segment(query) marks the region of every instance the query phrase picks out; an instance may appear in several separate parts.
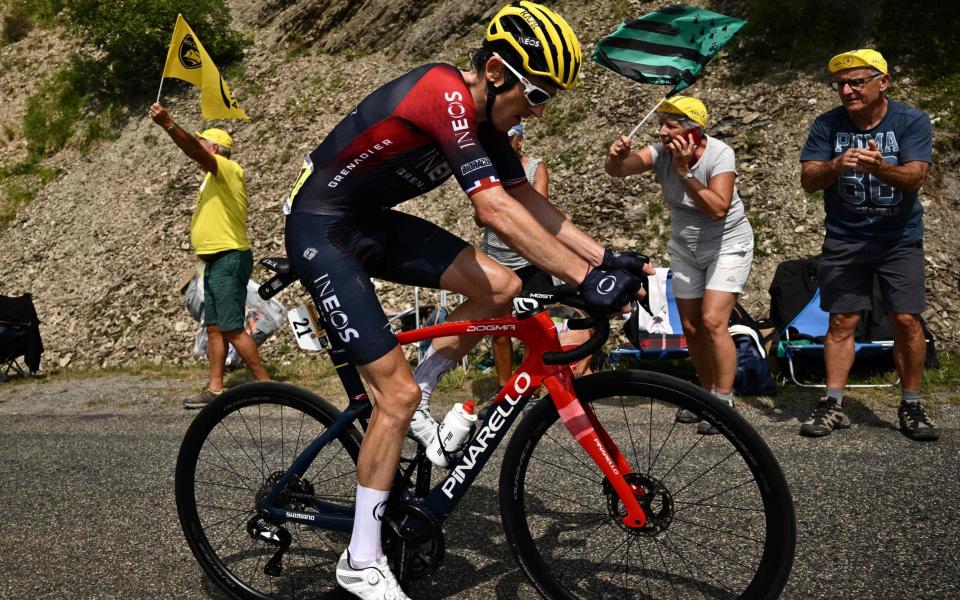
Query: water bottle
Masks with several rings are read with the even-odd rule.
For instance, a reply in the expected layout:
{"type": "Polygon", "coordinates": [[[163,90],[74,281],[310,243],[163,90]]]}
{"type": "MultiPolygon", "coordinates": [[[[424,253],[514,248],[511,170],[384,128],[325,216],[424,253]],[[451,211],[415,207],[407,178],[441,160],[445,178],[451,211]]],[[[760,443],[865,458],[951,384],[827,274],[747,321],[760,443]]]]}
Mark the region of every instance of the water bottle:
{"type": "Polygon", "coordinates": [[[462,404],[458,402],[450,409],[440,425],[438,426],[437,433],[426,449],[426,455],[431,462],[440,467],[448,467],[448,461],[447,454],[455,452],[463,446],[477,420],[475,412],[476,403],[471,399],[462,404]]]}

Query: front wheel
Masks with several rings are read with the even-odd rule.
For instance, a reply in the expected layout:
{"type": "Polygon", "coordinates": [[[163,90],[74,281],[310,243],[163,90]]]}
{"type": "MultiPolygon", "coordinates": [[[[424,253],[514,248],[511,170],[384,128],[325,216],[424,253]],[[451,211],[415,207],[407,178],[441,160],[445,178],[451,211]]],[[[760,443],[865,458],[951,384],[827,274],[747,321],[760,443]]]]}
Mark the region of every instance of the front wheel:
{"type": "MultiPolygon", "coordinates": [[[[243,385],[229,390],[200,412],[188,430],[181,445],[176,468],[175,495],[181,526],[194,556],[208,576],[232,598],[246,600],[320,597],[334,588],[335,564],[349,540],[349,535],[290,522],[270,522],[258,516],[257,502],[269,492],[303,449],[332,424],[340,412],[324,400],[307,391],[287,384],[264,382],[243,385]],[[279,549],[281,538],[290,542],[276,570],[269,563],[279,549]]],[[[294,478],[281,494],[279,503],[289,511],[303,511],[318,501],[347,508],[353,506],[360,437],[355,428],[349,426],[323,448],[301,477],[294,478]]]]}
{"type": "Polygon", "coordinates": [[[648,526],[638,530],[622,525],[622,503],[599,469],[566,429],[549,396],[543,398],[525,415],[506,450],[500,478],[500,505],[505,534],[518,562],[539,592],[546,598],[776,598],[783,589],[792,566],[796,535],[794,512],[789,489],[778,462],[758,433],[739,415],[696,386],[673,377],[644,371],[614,371],[575,379],[576,396],[592,410],[634,470],[624,477],[644,493],[641,502],[648,516],[648,526]],[[695,425],[678,424],[674,418],[681,407],[690,410],[711,422],[722,433],[709,436],[698,435],[695,425]]]}

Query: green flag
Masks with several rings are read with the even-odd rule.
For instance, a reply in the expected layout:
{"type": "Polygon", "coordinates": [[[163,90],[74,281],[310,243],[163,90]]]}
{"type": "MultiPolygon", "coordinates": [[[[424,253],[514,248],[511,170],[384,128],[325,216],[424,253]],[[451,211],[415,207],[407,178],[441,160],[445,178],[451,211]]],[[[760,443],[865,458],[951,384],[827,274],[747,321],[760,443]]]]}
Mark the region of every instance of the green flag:
{"type": "Polygon", "coordinates": [[[710,11],[677,4],[640,17],[627,19],[613,32],[597,43],[592,57],[594,61],[620,74],[639,82],[675,86],[666,96],[672,96],[693,84],[702,69],[746,22],[710,11]]]}

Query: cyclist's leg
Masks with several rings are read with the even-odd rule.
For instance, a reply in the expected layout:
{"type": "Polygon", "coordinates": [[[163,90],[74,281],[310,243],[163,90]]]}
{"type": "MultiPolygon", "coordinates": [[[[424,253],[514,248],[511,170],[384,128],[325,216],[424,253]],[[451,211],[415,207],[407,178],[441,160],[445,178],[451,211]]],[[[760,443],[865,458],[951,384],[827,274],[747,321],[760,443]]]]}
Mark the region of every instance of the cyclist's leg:
{"type": "Polygon", "coordinates": [[[368,565],[383,555],[381,544],[381,526],[384,506],[396,473],[404,438],[413,413],[420,401],[420,390],[413,379],[411,370],[400,347],[395,345],[387,354],[367,364],[357,367],[375,399],[374,409],[361,447],[357,465],[358,487],[354,526],[349,548],[353,566],[360,568],[368,565]]]}
{"type": "Polygon", "coordinates": [[[370,386],[374,401],[374,411],[358,457],[357,507],[350,547],[355,567],[362,567],[377,560],[382,554],[380,543],[380,520],[383,508],[377,506],[386,499],[395,475],[404,435],[420,396],[404,356],[391,332],[365,265],[376,265],[382,256],[382,233],[377,229],[381,224],[375,217],[365,224],[350,219],[299,214],[288,220],[286,227],[287,249],[294,270],[310,293],[328,326],[328,334],[340,341],[350,359],[370,386]]]}
{"type": "MultiPolygon", "coordinates": [[[[436,225],[417,217],[396,211],[384,211],[378,218],[380,223],[379,240],[383,247],[382,259],[371,271],[372,275],[404,284],[446,289],[467,297],[446,319],[449,321],[489,318],[509,314],[511,300],[520,290],[520,280],[512,271],[500,265],[460,238],[436,225]]],[[[440,377],[481,340],[483,336],[442,337],[434,341],[415,373],[415,379],[423,391],[423,407],[427,403],[433,388],[440,377]]]]}

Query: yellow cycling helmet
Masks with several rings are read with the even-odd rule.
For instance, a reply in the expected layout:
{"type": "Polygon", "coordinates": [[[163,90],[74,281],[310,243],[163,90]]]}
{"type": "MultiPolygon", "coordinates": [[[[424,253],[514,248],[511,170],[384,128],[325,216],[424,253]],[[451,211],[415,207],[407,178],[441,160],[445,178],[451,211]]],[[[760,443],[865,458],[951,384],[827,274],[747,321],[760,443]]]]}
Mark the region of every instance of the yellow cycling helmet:
{"type": "Polygon", "coordinates": [[[561,16],[545,6],[526,0],[522,0],[503,7],[493,18],[487,28],[484,46],[505,55],[511,65],[530,74],[545,77],[564,90],[571,90],[576,84],[582,61],[581,47],[575,33],[561,16]]]}

